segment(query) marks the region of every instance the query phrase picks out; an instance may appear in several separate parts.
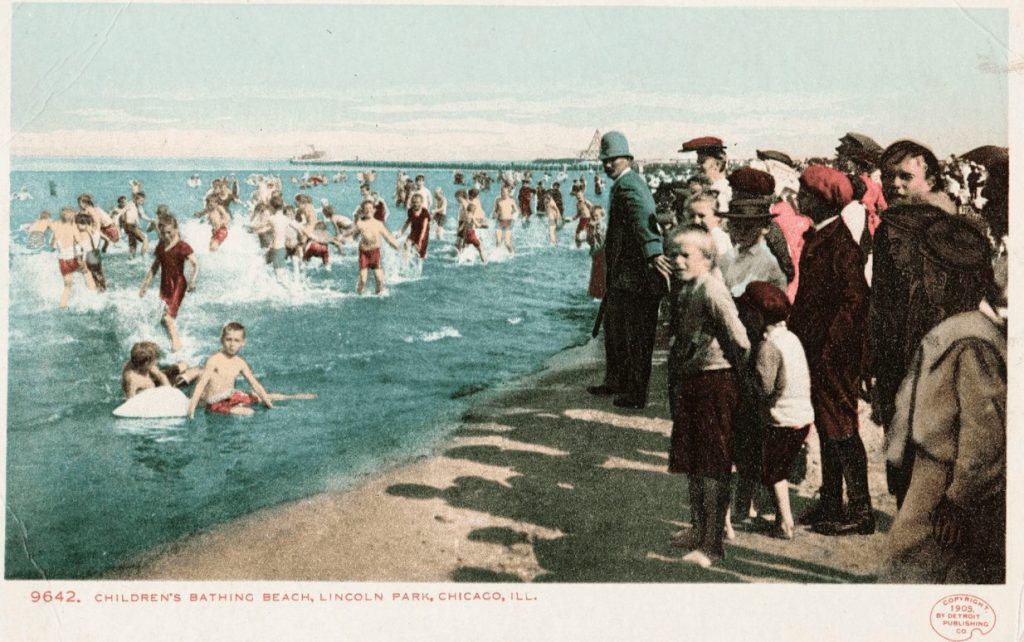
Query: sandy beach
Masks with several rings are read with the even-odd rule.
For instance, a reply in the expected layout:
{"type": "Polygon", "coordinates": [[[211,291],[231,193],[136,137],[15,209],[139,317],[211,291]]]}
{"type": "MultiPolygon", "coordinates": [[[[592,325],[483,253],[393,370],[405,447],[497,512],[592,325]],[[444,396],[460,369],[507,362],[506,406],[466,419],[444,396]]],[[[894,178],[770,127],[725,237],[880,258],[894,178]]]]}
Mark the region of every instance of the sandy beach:
{"type": "MultiPolygon", "coordinates": [[[[798,526],[795,540],[783,541],[739,528],[723,563],[707,571],[681,562],[684,551],[669,546],[669,535],[689,520],[684,478],[666,473],[670,423],[666,400],[666,351],[656,351],[650,403],[644,412],[621,411],[606,398],[591,397],[583,388],[600,378],[603,364],[599,341],[552,357],[545,369],[485,398],[463,416],[460,427],[433,452],[370,477],[349,490],[326,493],[262,511],[163,547],[109,574],[104,579],[494,582],[745,582],[870,583],[896,505],[885,489],[881,429],[867,421],[867,408],[862,404],[862,432],[869,455],[871,490],[881,533],[870,536],[823,537],[798,526]]],[[[806,479],[793,490],[793,508],[797,516],[811,504],[819,483],[816,437],[812,434],[806,479]]]]}

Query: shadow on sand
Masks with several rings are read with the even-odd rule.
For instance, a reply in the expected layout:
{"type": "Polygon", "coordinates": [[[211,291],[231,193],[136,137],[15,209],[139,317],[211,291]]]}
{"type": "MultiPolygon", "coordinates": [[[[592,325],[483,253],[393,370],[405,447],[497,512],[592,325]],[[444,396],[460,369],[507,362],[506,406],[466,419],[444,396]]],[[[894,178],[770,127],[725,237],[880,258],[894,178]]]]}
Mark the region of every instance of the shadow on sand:
{"type": "MultiPolygon", "coordinates": [[[[872,577],[740,545],[727,546],[727,559],[708,570],[680,562],[685,551],[669,546],[669,535],[690,519],[684,476],[666,474],[667,426],[654,410],[665,408],[664,399],[654,399],[645,413],[617,413],[606,399],[590,398],[576,385],[548,381],[543,390],[536,388],[518,390],[468,413],[455,437],[467,438],[497,436],[508,441],[506,448],[488,444],[457,445],[444,452],[445,457],[512,469],[513,475],[504,483],[473,476],[458,477],[446,489],[417,484],[395,484],[386,490],[391,495],[414,499],[440,498],[453,507],[476,511],[557,531],[562,535],[551,538],[533,537],[512,527],[480,528],[469,533],[469,540],[508,547],[529,544],[543,572],[532,579],[539,582],[712,582],[775,581],[811,583],[827,582],[856,583],[873,581],[872,577]]],[[[491,582],[522,581],[515,574],[462,566],[451,575],[454,581],[491,582]]],[[[802,533],[794,541],[768,548],[800,550],[802,533]]],[[[807,508],[808,500],[793,496],[795,514],[807,508]]]]}

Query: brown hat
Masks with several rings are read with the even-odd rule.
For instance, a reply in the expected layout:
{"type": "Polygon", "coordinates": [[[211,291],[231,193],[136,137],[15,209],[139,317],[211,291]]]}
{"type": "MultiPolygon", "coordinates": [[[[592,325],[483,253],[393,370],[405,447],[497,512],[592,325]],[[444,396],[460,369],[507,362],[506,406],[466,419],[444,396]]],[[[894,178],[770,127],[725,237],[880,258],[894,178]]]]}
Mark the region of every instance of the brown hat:
{"type": "Polygon", "coordinates": [[[934,219],[924,230],[919,248],[925,257],[951,271],[969,272],[990,267],[991,263],[992,247],[987,237],[980,228],[963,217],[946,215],[934,219]]]}
{"type": "Polygon", "coordinates": [[[722,153],[726,147],[721,139],[713,136],[706,136],[692,139],[683,143],[679,152],[689,152],[693,151],[715,155],[722,153]]]}
{"type": "Polygon", "coordinates": [[[759,312],[767,324],[771,325],[788,319],[790,311],[790,303],[785,293],[776,286],[764,281],[753,281],[748,284],[744,292],[738,299],[739,305],[745,305],[759,312]]]}
{"type": "Polygon", "coordinates": [[[774,150],[756,150],[757,158],[763,161],[768,160],[773,160],[784,164],[792,168],[796,168],[796,164],[790,156],[780,151],[774,150]]]}
{"type": "Polygon", "coordinates": [[[774,199],[775,180],[770,173],[748,167],[743,167],[730,174],[727,179],[734,192],[729,204],[729,211],[719,215],[735,219],[740,218],[769,218],[775,215],[768,211],[774,199]]]}

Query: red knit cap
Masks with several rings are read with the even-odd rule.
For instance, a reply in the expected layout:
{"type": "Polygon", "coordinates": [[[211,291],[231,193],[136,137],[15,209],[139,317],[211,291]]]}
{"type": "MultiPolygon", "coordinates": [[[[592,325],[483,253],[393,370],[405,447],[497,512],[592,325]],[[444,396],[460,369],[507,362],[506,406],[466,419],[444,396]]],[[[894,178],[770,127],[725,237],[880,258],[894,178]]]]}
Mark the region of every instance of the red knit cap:
{"type": "Polygon", "coordinates": [[[783,321],[789,316],[790,308],[790,303],[785,293],[773,284],[763,281],[753,281],[748,284],[743,294],[739,297],[738,302],[760,312],[765,322],[770,325],[783,321]]]}
{"type": "Polygon", "coordinates": [[[801,186],[814,192],[834,206],[843,207],[853,200],[853,189],[849,180],[842,172],[823,165],[810,165],[803,173],[800,178],[801,186]]]}

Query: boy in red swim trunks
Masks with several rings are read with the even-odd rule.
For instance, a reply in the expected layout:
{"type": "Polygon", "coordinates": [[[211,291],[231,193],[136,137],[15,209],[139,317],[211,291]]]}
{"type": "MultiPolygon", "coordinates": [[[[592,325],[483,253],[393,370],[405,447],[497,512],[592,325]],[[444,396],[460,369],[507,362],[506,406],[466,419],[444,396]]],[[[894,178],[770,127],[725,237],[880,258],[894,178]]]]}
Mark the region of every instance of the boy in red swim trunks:
{"type": "Polygon", "coordinates": [[[576,247],[580,248],[584,239],[581,235],[587,235],[590,224],[593,204],[585,199],[583,190],[579,190],[575,192],[577,204],[577,212],[573,219],[578,221],[574,237],[576,247]]]}
{"type": "Polygon", "coordinates": [[[144,296],[150,282],[157,272],[161,271],[160,296],[166,305],[163,321],[171,341],[171,351],[176,353],[181,347],[181,342],[177,332],[175,320],[186,291],[194,291],[198,274],[198,262],[191,247],[184,241],[180,239],[177,220],[172,216],[168,216],[160,226],[159,231],[160,240],[155,251],[155,259],[144,279],[139,292],[140,298],[144,296]],[[192,264],[192,276],[186,283],[184,269],[185,262],[192,264]]]}
{"type": "Polygon", "coordinates": [[[403,261],[407,258],[409,246],[414,246],[417,250],[421,259],[424,260],[426,256],[429,237],[429,229],[431,218],[429,210],[424,207],[422,195],[418,193],[414,193],[411,198],[412,205],[408,211],[408,216],[399,233],[400,237],[407,229],[411,230],[403,246],[403,261]]]}
{"type": "Polygon", "coordinates": [[[228,233],[228,225],[231,219],[230,215],[226,209],[218,203],[214,196],[211,195],[206,197],[205,206],[204,210],[195,214],[198,217],[206,216],[207,220],[211,227],[212,231],[209,247],[210,252],[217,251],[222,243],[226,240],[228,233]]]}
{"type": "Polygon", "coordinates": [[[70,208],[61,208],[60,221],[53,223],[51,243],[57,252],[59,268],[63,280],[64,286],[60,302],[60,308],[66,308],[71,294],[75,272],[81,272],[88,288],[92,290],[96,288],[91,272],[87,269],[84,261],[81,257],[89,240],[87,232],[81,232],[75,222],[75,212],[70,208]]]}
{"type": "Polygon", "coordinates": [[[222,328],[221,339],[221,350],[208,358],[191,397],[188,412],[189,419],[194,418],[195,411],[201,401],[205,404],[205,408],[209,412],[239,416],[251,416],[255,411],[247,405],[261,402],[268,408],[273,408],[273,401],[293,399],[316,399],[316,394],[305,393],[288,395],[284,394],[268,393],[256,378],[248,364],[239,354],[246,341],[245,327],[237,322],[229,322],[222,328]],[[238,376],[244,376],[251,386],[253,393],[244,393],[233,388],[238,376]]]}
{"type": "Polygon", "coordinates": [[[477,221],[475,204],[470,201],[467,194],[464,190],[460,190],[455,194],[460,204],[460,211],[457,231],[456,252],[460,254],[467,244],[477,248],[482,263],[487,263],[480,241],[476,232],[477,221]]]}
{"type": "Polygon", "coordinates": [[[365,289],[368,277],[368,270],[373,269],[375,279],[376,293],[382,294],[384,286],[384,275],[381,266],[381,250],[380,239],[384,238],[394,249],[398,250],[398,243],[391,234],[384,223],[375,218],[375,203],[371,200],[365,200],[362,204],[359,216],[353,234],[353,238],[359,238],[359,275],[357,285],[357,293],[361,294],[365,289]]]}
{"type": "Polygon", "coordinates": [[[511,188],[507,185],[502,185],[500,196],[496,200],[492,214],[497,222],[495,248],[505,245],[510,255],[515,253],[512,240],[512,225],[514,218],[520,215],[519,207],[511,196],[511,188]]]}
{"type": "Polygon", "coordinates": [[[313,229],[308,234],[304,245],[303,262],[309,262],[312,257],[320,258],[324,267],[327,271],[331,271],[330,260],[329,246],[334,245],[340,254],[343,250],[343,244],[328,233],[325,221],[315,222],[313,229]]]}

